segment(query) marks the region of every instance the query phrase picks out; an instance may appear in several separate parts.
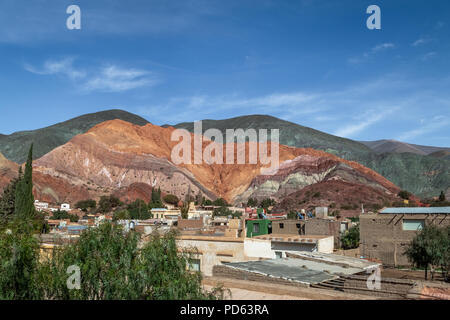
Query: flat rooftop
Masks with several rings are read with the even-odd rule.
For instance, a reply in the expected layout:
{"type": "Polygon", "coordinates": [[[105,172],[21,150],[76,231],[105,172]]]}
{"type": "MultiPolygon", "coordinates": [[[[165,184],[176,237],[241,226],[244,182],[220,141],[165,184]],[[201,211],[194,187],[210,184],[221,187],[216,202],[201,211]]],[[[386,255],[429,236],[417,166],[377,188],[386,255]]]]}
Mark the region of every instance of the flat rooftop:
{"type": "Polygon", "coordinates": [[[319,268],[310,262],[292,258],[287,258],[283,259],[278,259],[255,261],[232,263],[224,263],[224,266],[235,269],[263,275],[270,277],[283,279],[308,285],[338,278],[338,275],[336,275],[331,272],[325,272],[323,268],[319,268]]]}
{"type": "Polygon", "coordinates": [[[298,252],[290,254],[290,255],[296,258],[302,259],[306,259],[315,261],[319,261],[323,263],[335,265],[346,266],[350,268],[356,268],[362,270],[372,269],[377,267],[381,265],[380,263],[372,262],[367,260],[351,257],[336,254],[315,252],[298,252]]]}
{"type": "Polygon", "coordinates": [[[319,240],[331,237],[333,237],[334,236],[320,235],[299,235],[279,234],[265,234],[267,235],[254,236],[253,239],[257,239],[274,241],[275,242],[290,242],[311,243],[315,243],[319,240]]]}
{"type": "Polygon", "coordinates": [[[383,214],[450,214],[450,207],[399,207],[397,208],[385,208],[383,209],[378,213],[383,214]]]}
{"type": "Polygon", "coordinates": [[[315,284],[326,281],[339,278],[340,275],[351,275],[360,273],[365,271],[369,266],[373,268],[377,267],[379,264],[366,261],[360,259],[345,257],[338,257],[338,255],[314,254],[310,256],[306,253],[303,259],[301,256],[294,258],[289,258],[254,261],[231,263],[222,264],[227,267],[248,272],[255,273],[275,278],[279,278],[308,285],[315,284]],[[312,257],[316,259],[309,259],[312,257]]]}

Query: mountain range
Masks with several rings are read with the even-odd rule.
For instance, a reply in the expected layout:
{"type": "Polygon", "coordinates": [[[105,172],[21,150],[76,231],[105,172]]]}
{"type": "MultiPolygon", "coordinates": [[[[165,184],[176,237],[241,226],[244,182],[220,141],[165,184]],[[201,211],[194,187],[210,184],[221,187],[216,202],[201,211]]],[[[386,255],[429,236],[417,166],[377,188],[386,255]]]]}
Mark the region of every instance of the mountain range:
{"type": "Polygon", "coordinates": [[[432,155],[436,157],[444,157],[450,153],[450,148],[439,147],[427,146],[411,144],[395,140],[378,140],[374,141],[359,141],[370,148],[374,151],[378,153],[412,153],[422,155],[432,155]]]}
{"type": "Polygon", "coordinates": [[[129,200],[131,194],[148,195],[148,188],[157,186],[182,198],[188,194],[195,195],[199,193],[210,199],[222,197],[233,203],[245,202],[249,197],[264,198],[269,196],[281,201],[289,198],[297,203],[291,196],[296,194],[311,204],[323,200],[325,205],[335,202],[354,205],[359,200],[378,204],[395,200],[395,194],[402,188],[421,196],[437,195],[440,191],[449,189],[449,160],[445,158],[446,149],[434,151],[428,155],[390,152],[378,153],[363,143],[334,136],[290,122],[264,115],[246,116],[223,120],[203,120],[203,129],[216,128],[225,133],[225,129],[271,129],[280,128],[280,169],[270,175],[263,175],[259,165],[176,165],[170,161],[170,151],[176,143],[171,141],[170,136],[174,128],[184,128],[193,132],[193,123],[183,123],[172,126],[157,126],[140,117],[121,110],[110,110],[86,115],[42,129],[15,133],[8,135],[0,135],[0,150],[8,160],[0,156],[0,188],[12,177],[16,175],[17,163],[24,162],[30,143],[34,142],[35,154],[35,191],[37,198],[52,202],[76,201],[92,197],[115,193],[129,200]],[[436,152],[444,153],[443,157],[435,157],[436,152]],[[319,192],[323,197],[311,197],[319,192]]]}
{"type": "MultiPolygon", "coordinates": [[[[333,154],[348,160],[356,161],[377,172],[403,189],[422,197],[437,196],[441,192],[450,189],[450,160],[446,151],[450,148],[442,148],[419,146],[423,152],[436,152],[428,155],[408,152],[401,152],[400,148],[395,151],[381,153],[371,148],[378,144],[369,142],[364,143],[335,136],[270,116],[262,115],[253,115],[221,120],[202,120],[202,126],[203,132],[211,128],[218,128],[224,135],[226,129],[276,129],[280,129],[280,144],[301,148],[311,148],[333,154]]],[[[190,122],[173,125],[177,128],[182,128],[193,132],[194,124],[190,122]]]]}

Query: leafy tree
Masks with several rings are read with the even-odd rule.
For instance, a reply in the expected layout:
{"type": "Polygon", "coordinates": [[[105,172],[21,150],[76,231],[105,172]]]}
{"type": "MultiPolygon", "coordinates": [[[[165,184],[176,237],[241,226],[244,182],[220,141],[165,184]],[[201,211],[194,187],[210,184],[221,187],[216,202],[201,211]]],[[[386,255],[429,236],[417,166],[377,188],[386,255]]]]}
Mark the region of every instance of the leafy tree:
{"type": "Polygon", "coordinates": [[[152,189],[151,200],[149,204],[149,208],[165,208],[164,204],[162,203],[161,196],[161,192],[160,188],[157,189],[155,188],[152,189]]]}
{"type": "Polygon", "coordinates": [[[229,206],[229,205],[226,201],[226,200],[222,198],[219,198],[215,200],[211,203],[215,206],[229,206]]]}
{"type": "Polygon", "coordinates": [[[423,229],[416,235],[408,246],[404,253],[412,264],[419,268],[424,268],[426,281],[428,277],[428,269],[430,269],[433,280],[435,270],[439,267],[441,267],[444,277],[448,282],[448,275],[450,263],[450,254],[449,252],[450,248],[449,239],[450,227],[444,228],[439,228],[433,225],[425,225],[423,229]]]}
{"type": "Polygon", "coordinates": [[[39,249],[39,245],[30,228],[30,224],[26,221],[27,217],[23,220],[16,219],[9,224],[7,231],[3,230],[0,233],[0,300],[9,299],[7,300],[17,299],[21,300],[26,299],[40,299],[41,297],[38,287],[36,274],[38,269],[39,249]]]}
{"type": "Polygon", "coordinates": [[[203,204],[203,205],[208,206],[214,205],[213,204],[213,203],[210,199],[206,199],[203,204]]]}
{"type": "Polygon", "coordinates": [[[177,196],[170,194],[166,194],[168,195],[164,196],[163,200],[167,203],[174,205],[177,205],[179,201],[179,198],[177,196]]]}
{"type": "Polygon", "coordinates": [[[233,218],[238,218],[242,216],[242,213],[238,211],[231,211],[228,207],[224,206],[221,206],[223,207],[213,209],[213,213],[212,216],[214,217],[219,216],[223,216],[227,217],[230,216],[233,218]]]}
{"type": "Polygon", "coordinates": [[[151,216],[150,212],[149,214],[149,209],[147,205],[144,200],[140,199],[136,199],[135,201],[131,203],[127,206],[127,210],[129,213],[131,219],[137,219],[142,220],[149,219],[151,216]]]}
{"type": "Polygon", "coordinates": [[[90,209],[95,209],[97,204],[95,200],[89,199],[88,200],[84,200],[80,201],[75,204],[75,208],[80,209],[84,212],[87,212],[89,208],[90,209]]]}
{"type": "Polygon", "coordinates": [[[258,202],[256,198],[249,198],[247,202],[247,207],[256,207],[258,204],[258,202]]]}
{"type": "Polygon", "coordinates": [[[267,199],[263,199],[260,204],[260,207],[263,208],[267,209],[267,208],[276,204],[275,200],[274,199],[266,198],[267,199]]]}
{"type": "Polygon", "coordinates": [[[350,249],[357,248],[359,245],[360,239],[359,224],[357,224],[349,229],[344,235],[341,239],[341,244],[343,249],[350,249]]]}
{"type": "Polygon", "coordinates": [[[405,200],[409,200],[409,199],[411,195],[411,193],[406,190],[401,190],[398,194],[399,197],[405,200]]]}
{"type": "Polygon", "coordinates": [[[222,298],[223,291],[219,288],[211,292],[203,291],[200,272],[188,272],[188,266],[192,260],[192,255],[187,252],[179,252],[176,245],[175,234],[170,232],[162,236],[158,234],[153,234],[140,250],[139,245],[140,237],[138,233],[132,231],[125,234],[122,227],[105,222],[97,228],[90,229],[82,233],[78,242],[64,246],[61,250],[56,251],[53,258],[46,261],[42,269],[42,281],[49,283],[45,288],[45,295],[51,299],[116,300],[134,300],[143,299],[154,300],[193,299],[197,300],[222,298]],[[81,273],[81,282],[79,290],[69,290],[66,285],[67,276],[66,271],[68,267],[73,265],[79,266],[81,273]]]}
{"type": "Polygon", "coordinates": [[[298,217],[296,212],[294,211],[290,211],[287,215],[287,219],[297,219],[298,217]]]}
{"type": "Polygon", "coordinates": [[[109,196],[102,196],[100,199],[98,206],[98,212],[105,213],[111,212],[113,208],[115,208],[122,205],[123,204],[118,198],[111,195],[109,196]]]}
{"type": "Polygon", "coordinates": [[[16,188],[15,203],[15,207],[14,211],[16,216],[22,218],[31,218],[35,215],[34,198],[32,191],[33,190],[32,173],[32,163],[33,143],[29,150],[28,157],[25,168],[24,176],[18,181],[16,188]]]}
{"type": "Polygon", "coordinates": [[[51,219],[57,220],[68,219],[72,222],[77,222],[79,221],[79,217],[76,215],[71,214],[66,211],[62,210],[58,210],[54,212],[53,213],[51,219]]]}
{"type": "Polygon", "coordinates": [[[113,218],[114,221],[121,220],[126,220],[131,219],[131,216],[128,210],[119,210],[115,212],[113,218]]]}

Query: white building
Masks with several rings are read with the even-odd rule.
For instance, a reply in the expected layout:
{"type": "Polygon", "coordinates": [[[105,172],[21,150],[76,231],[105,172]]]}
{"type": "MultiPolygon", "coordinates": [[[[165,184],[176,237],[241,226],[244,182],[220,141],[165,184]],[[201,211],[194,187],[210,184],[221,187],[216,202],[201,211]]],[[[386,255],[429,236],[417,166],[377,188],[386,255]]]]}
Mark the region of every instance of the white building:
{"type": "Polygon", "coordinates": [[[62,204],[61,205],[60,210],[63,211],[69,211],[71,210],[70,205],[71,204],[64,203],[62,204]]]}
{"type": "Polygon", "coordinates": [[[34,205],[37,211],[38,209],[38,211],[47,210],[49,208],[49,204],[45,202],[40,202],[39,200],[35,200],[34,205]]]}

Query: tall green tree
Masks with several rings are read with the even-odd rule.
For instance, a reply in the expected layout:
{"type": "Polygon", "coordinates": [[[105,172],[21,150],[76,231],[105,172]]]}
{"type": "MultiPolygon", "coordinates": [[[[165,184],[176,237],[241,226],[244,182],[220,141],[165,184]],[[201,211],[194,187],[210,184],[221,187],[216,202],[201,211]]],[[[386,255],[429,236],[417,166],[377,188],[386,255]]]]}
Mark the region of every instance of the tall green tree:
{"type": "Polygon", "coordinates": [[[29,149],[28,158],[25,167],[25,171],[23,177],[19,181],[16,187],[15,204],[15,215],[19,218],[26,219],[34,217],[35,213],[33,190],[32,171],[32,165],[33,143],[29,149]]]}
{"type": "Polygon", "coordinates": [[[16,191],[18,183],[22,177],[22,167],[19,167],[19,173],[18,177],[10,181],[10,183],[6,186],[0,199],[0,225],[5,226],[8,222],[13,216],[15,208],[16,191]]]}

